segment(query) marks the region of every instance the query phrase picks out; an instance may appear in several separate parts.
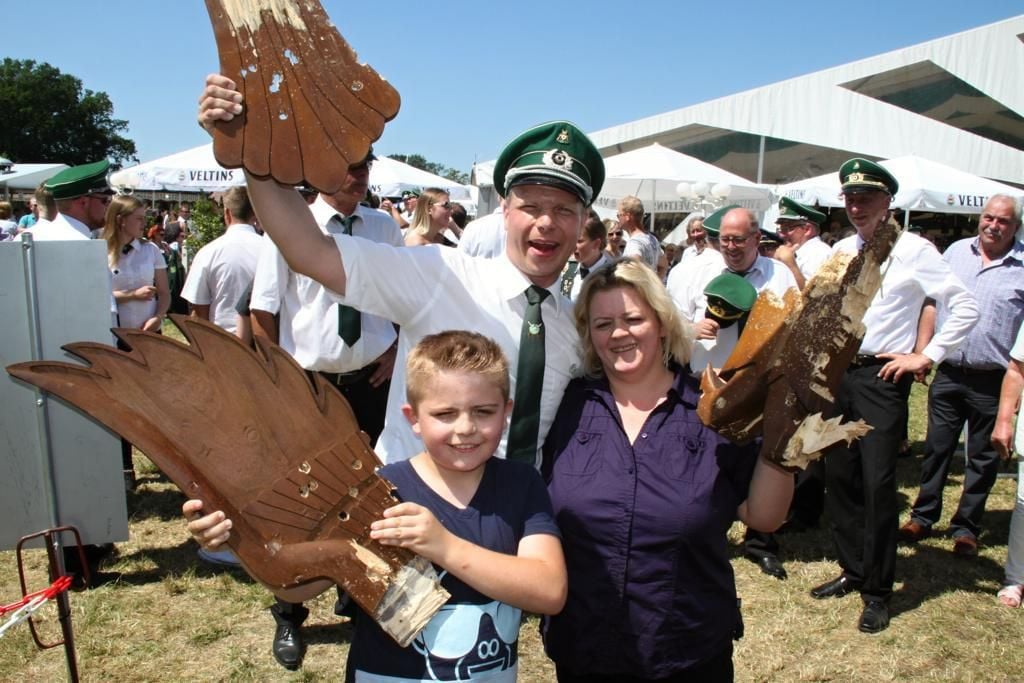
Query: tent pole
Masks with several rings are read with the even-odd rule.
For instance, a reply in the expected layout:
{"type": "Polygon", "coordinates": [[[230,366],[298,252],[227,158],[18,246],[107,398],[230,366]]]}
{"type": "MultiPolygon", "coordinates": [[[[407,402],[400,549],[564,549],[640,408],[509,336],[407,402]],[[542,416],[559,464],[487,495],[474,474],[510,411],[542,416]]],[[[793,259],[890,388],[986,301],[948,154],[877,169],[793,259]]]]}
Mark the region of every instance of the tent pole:
{"type": "Polygon", "coordinates": [[[759,142],[759,151],[756,181],[759,184],[763,183],[763,170],[765,151],[765,136],[761,134],[759,142]]]}

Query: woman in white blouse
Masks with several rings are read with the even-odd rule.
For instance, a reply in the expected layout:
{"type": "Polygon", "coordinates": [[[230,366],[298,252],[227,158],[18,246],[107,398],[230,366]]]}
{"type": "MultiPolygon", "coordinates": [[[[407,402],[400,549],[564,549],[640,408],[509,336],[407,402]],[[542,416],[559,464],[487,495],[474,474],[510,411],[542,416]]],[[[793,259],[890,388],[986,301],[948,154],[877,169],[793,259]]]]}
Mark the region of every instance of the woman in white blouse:
{"type": "Polygon", "coordinates": [[[165,260],[159,248],[151,242],[142,240],[146,220],[144,203],[132,196],[115,196],[108,207],[103,235],[107,245],[108,265],[112,275],[113,294],[117,303],[119,326],[160,332],[162,322],[170,304],[170,296],[165,260]]]}

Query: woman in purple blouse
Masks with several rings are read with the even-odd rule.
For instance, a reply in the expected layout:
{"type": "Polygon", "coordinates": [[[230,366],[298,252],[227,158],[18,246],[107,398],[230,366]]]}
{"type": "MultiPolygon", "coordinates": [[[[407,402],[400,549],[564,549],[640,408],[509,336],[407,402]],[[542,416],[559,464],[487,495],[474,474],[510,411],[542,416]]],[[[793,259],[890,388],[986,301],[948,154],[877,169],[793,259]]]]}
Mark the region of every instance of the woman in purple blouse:
{"type": "Polygon", "coordinates": [[[735,446],[701,423],[695,414],[700,389],[686,368],[691,344],[673,304],[653,271],[636,261],[626,259],[589,275],[575,307],[576,325],[584,347],[584,377],[570,383],[544,447],[544,471],[561,531],[569,575],[569,597],[564,611],[542,623],[546,651],[555,663],[559,681],[732,681],[732,641],[742,635],[742,624],[725,534],[736,518],[757,530],[772,531],[784,521],[793,489],[792,475],[758,457],[756,445],[735,446]]]}

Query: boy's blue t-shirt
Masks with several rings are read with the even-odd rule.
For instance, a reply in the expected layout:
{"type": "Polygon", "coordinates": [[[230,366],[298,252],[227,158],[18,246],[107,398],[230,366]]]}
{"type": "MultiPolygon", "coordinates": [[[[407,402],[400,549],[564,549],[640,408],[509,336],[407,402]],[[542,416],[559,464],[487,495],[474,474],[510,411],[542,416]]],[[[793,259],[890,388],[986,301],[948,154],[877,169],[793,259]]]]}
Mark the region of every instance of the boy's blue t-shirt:
{"type": "MultiPolygon", "coordinates": [[[[393,681],[515,681],[517,667],[517,644],[521,610],[491,599],[436,566],[443,587],[452,595],[450,599],[409,646],[403,649],[362,611],[357,611],[354,632],[347,663],[346,681],[358,683],[381,683],[393,681]]],[[[491,458],[487,463],[476,494],[465,509],[455,507],[428,487],[407,460],[382,467],[379,474],[397,486],[397,498],[425,506],[453,534],[490,550],[515,556],[521,538],[535,534],[559,535],[545,485],[535,469],[527,464],[491,458]]]]}

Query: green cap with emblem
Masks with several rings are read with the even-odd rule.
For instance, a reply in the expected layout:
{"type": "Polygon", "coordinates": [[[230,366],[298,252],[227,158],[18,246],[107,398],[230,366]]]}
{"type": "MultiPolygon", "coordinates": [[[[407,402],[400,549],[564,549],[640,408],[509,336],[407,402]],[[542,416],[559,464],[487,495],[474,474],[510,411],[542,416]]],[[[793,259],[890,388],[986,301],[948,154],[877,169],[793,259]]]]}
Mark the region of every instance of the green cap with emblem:
{"type": "Polygon", "coordinates": [[[759,244],[763,245],[780,246],[784,241],[779,234],[766,228],[759,228],[759,244]]]}
{"type": "Polygon", "coordinates": [[[55,200],[71,199],[92,193],[110,192],[110,188],[107,180],[110,164],[106,159],[98,162],[68,168],[53,176],[45,184],[45,188],[51,192],[55,200]]]}
{"type": "Polygon", "coordinates": [[[731,204],[722,207],[711,213],[704,219],[703,226],[706,233],[713,238],[717,238],[720,234],[721,222],[726,213],[734,209],[742,207],[736,204],[731,204]]]}
{"type": "Polygon", "coordinates": [[[419,198],[421,194],[421,190],[413,188],[415,189],[410,189],[402,192],[402,199],[419,198]]]}
{"type": "Polygon", "coordinates": [[[734,273],[723,273],[710,281],[704,289],[704,293],[707,298],[707,309],[715,319],[725,321],[736,320],[752,309],[757,297],[757,293],[754,287],[742,277],[734,273]]]}
{"type": "Polygon", "coordinates": [[[788,197],[782,197],[778,203],[779,214],[775,222],[784,221],[808,221],[816,224],[820,226],[826,219],[826,215],[810,207],[788,197]]]}
{"type": "Polygon", "coordinates": [[[566,121],[554,121],[535,126],[522,133],[508,144],[497,159],[493,175],[494,185],[500,195],[505,198],[509,189],[519,184],[535,184],[550,185],[577,194],[586,206],[590,205],[600,192],[605,178],[604,162],[597,149],[588,137],[575,125],[566,121]]]}
{"type": "Polygon", "coordinates": [[[878,190],[886,192],[892,196],[897,194],[899,186],[897,180],[881,165],[863,158],[853,158],[844,163],[838,170],[843,193],[852,193],[868,190],[878,190]]]}

